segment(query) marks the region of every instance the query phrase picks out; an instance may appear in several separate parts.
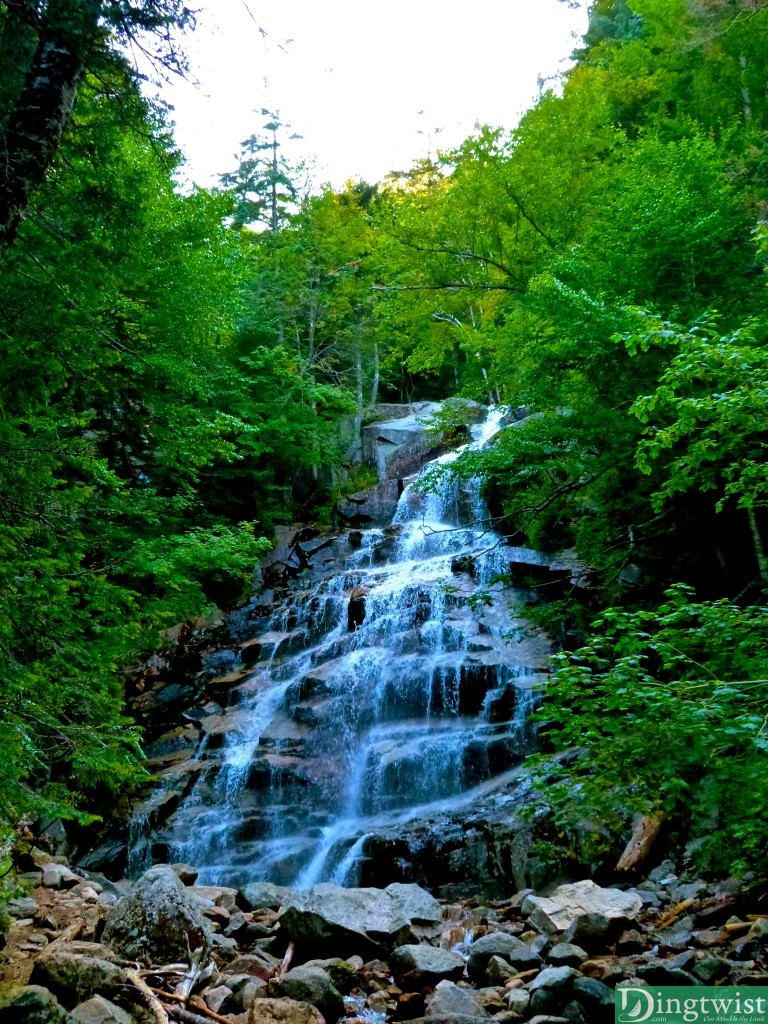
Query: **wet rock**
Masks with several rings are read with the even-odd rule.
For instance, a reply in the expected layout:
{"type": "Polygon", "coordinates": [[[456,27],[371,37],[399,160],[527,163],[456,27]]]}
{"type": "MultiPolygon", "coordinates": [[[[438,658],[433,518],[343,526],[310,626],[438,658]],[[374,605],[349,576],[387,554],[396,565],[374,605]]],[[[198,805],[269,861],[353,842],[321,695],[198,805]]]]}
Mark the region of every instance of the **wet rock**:
{"type": "Polygon", "coordinates": [[[559,886],[548,897],[530,896],[524,901],[522,909],[529,917],[529,923],[539,930],[549,934],[567,930],[572,923],[585,915],[601,915],[611,921],[635,918],[642,908],[642,899],[634,892],[599,887],[591,879],[559,886]]]}
{"type": "Polygon", "coordinates": [[[50,990],[66,1007],[70,1008],[98,994],[117,995],[127,983],[124,971],[106,959],[56,949],[37,958],[30,979],[33,985],[40,985],[50,990]]]}
{"type": "Polygon", "coordinates": [[[334,985],[328,973],[321,968],[305,965],[289,970],[276,987],[279,996],[309,1003],[318,1008],[328,1024],[332,1024],[345,1013],[343,998],[334,985]]]}
{"type": "Polygon", "coordinates": [[[674,863],[669,860],[664,860],[661,864],[649,872],[648,879],[649,882],[667,884],[670,878],[676,877],[676,868],[674,863]]]}
{"type": "Polygon", "coordinates": [[[615,1002],[615,991],[597,979],[585,977],[578,977],[573,981],[572,990],[576,1001],[584,1007],[590,1019],[600,1020],[606,1018],[611,1019],[615,1002]]]}
{"type": "Polygon", "coordinates": [[[424,1017],[413,1020],[412,1024],[487,1024],[490,1017],[465,1014],[456,1012],[458,1013],[431,1013],[424,1017]]]}
{"type": "Polygon", "coordinates": [[[518,971],[499,956],[494,955],[489,959],[485,972],[485,978],[490,985],[499,985],[503,986],[506,982],[518,974],[518,971]]]}
{"type": "Polygon", "coordinates": [[[289,888],[265,882],[259,882],[246,885],[241,891],[242,902],[248,910],[258,910],[262,909],[277,910],[286,905],[293,891],[289,888]]]}
{"type": "Polygon", "coordinates": [[[197,880],[199,874],[196,868],[184,863],[175,863],[170,866],[184,886],[193,886],[197,880]]]}
{"type": "Polygon", "coordinates": [[[423,995],[418,992],[407,992],[399,997],[396,1015],[396,1019],[410,1021],[422,1017],[425,1011],[425,1001],[423,995]]]}
{"type": "Polygon", "coordinates": [[[326,1024],[324,1017],[317,1008],[309,1003],[287,998],[260,998],[255,1000],[250,1010],[249,1024],[326,1024]]]}
{"type": "Polygon", "coordinates": [[[484,981],[489,960],[496,955],[518,970],[526,970],[543,965],[542,958],[522,940],[505,932],[494,932],[487,935],[473,943],[470,949],[467,971],[471,980],[479,984],[484,981]]]}
{"type": "Polygon", "coordinates": [[[718,980],[725,977],[728,973],[731,965],[724,959],[720,957],[711,955],[707,955],[698,959],[692,969],[693,975],[697,978],[705,985],[712,985],[718,980]]]}
{"type": "Polygon", "coordinates": [[[564,943],[580,945],[591,952],[605,944],[612,929],[611,921],[605,915],[598,913],[587,913],[577,917],[568,928],[564,936],[564,943]]]}
{"type": "Polygon", "coordinates": [[[507,1009],[522,1016],[527,1012],[530,1002],[530,993],[526,990],[522,988],[515,988],[508,991],[505,997],[504,1003],[507,1009]]]}
{"type": "Polygon", "coordinates": [[[238,1001],[233,992],[228,986],[222,984],[207,989],[202,993],[207,1007],[215,1013],[222,1014],[239,1009],[238,1001]]]}
{"type": "Polygon", "coordinates": [[[328,973],[334,985],[342,994],[346,995],[360,983],[360,967],[362,963],[353,962],[339,958],[331,958],[329,959],[308,961],[305,966],[313,966],[320,967],[328,973]]]}
{"type": "Polygon", "coordinates": [[[570,943],[558,943],[552,947],[547,957],[547,962],[553,966],[568,966],[576,968],[589,958],[587,952],[580,946],[570,943]]]}
{"type": "Polygon", "coordinates": [[[631,929],[623,932],[617,941],[616,950],[619,955],[627,955],[640,952],[647,948],[648,944],[644,935],[636,929],[631,929]]]}
{"type": "Polygon", "coordinates": [[[348,889],[323,883],[306,892],[293,892],[280,919],[280,928],[297,946],[305,957],[316,951],[326,955],[331,954],[345,958],[356,953],[369,958],[385,955],[398,946],[438,935],[442,924],[442,910],[436,900],[419,886],[395,883],[384,889],[348,889]]]}
{"type": "Polygon", "coordinates": [[[581,1006],[576,1000],[573,1000],[565,1005],[562,1012],[566,1020],[571,1024],[587,1024],[587,1018],[581,1006]]]}
{"type": "Polygon", "coordinates": [[[132,1024],[134,1018],[123,1009],[99,995],[94,997],[80,1004],[73,1009],[72,1016],[80,1024],[132,1024]]]}
{"type": "Polygon", "coordinates": [[[472,990],[460,987],[447,979],[439,982],[434,991],[427,999],[426,1018],[449,1017],[453,1018],[457,1015],[485,1018],[489,1016],[486,1010],[481,1006],[472,990]]]}
{"type": "Polygon", "coordinates": [[[0,1003],[0,1024],[76,1024],[75,1018],[68,1013],[48,989],[34,984],[24,988],[0,1003]]]}
{"type": "Polygon", "coordinates": [[[365,587],[356,587],[351,591],[348,606],[347,616],[348,622],[348,632],[354,632],[365,620],[365,615],[366,611],[365,600],[368,592],[365,587]]]}
{"type": "Polygon", "coordinates": [[[568,1018],[547,1013],[542,1014],[538,1013],[535,1016],[530,1018],[528,1024],[570,1024],[568,1018]]]}
{"type": "Polygon", "coordinates": [[[395,514],[400,494],[400,490],[397,479],[389,479],[373,487],[338,500],[335,507],[336,514],[343,523],[356,528],[384,527],[391,522],[395,514]]]}
{"type": "Polygon", "coordinates": [[[146,958],[159,963],[168,963],[189,960],[190,954],[199,949],[206,955],[211,945],[211,931],[199,907],[194,904],[181,882],[171,868],[165,865],[150,869],[137,883],[132,894],[119,901],[107,914],[103,938],[104,942],[129,959],[146,958]]]}
{"type": "Polygon", "coordinates": [[[668,961],[658,960],[653,960],[637,968],[637,976],[651,985],[667,986],[695,986],[701,984],[699,980],[691,974],[679,967],[671,965],[668,961]]]}
{"type": "Polygon", "coordinates": [[[768,944],[768,918],[763,917],[754,921],[748,934],[748,939],[755,939],[764,945],[768,944]]]}
{"type": "Polygon", "coordinates": [[[530,994],[544,988],[554,992],[564,989],[570,989],[575,979],[579,977],[579,972],[569,966],[545,968],[529,983],[528,987],[530,994]]]}
{"type": "Polygon", "coordinates": [[[252,953],[243,955],[230,962],[228,969],[233,975],[249,975],[260,979],[265,982],[269,980],[279,962],[265,954],[252,953]]]}
{"type": "Polygon", "coordinates": [[[463,977],[465,964],[463,959],[459,954],[436,947],[421,944],[401,946],[395,949],[388,960],[397,982],[403,987],[413,986],[418,989],[424,986],[434,986],[443,979],[455,981],[463,977]]]}
{"type": "Polygon", "coordinates": [[[69,889],[74,887],[83,881],[82,877],[75,874],[67,865],[55,863],[49,863],[42,866],[42,885],[48,888],[59,889],[69,889]]]}

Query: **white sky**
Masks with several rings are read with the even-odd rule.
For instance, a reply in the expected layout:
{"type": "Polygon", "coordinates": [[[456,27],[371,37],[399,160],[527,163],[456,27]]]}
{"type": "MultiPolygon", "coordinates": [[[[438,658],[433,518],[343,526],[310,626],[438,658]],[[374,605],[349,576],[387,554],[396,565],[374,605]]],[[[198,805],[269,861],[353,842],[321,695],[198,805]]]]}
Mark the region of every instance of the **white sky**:
{"type": "Polygon", "coordinates": [[[240,142],[263,128],[262,106],[274,110],[302,136],[295,154],[317,160],[317,177],[339,187],[350,177],[376,182],[392,169],[404,170],[431,150],[453,147],[467,137],[476,122],[512,127],[538,94],[538,78],[556,75],[568,66],[568,57],[586,27],[586,13],[554,0],[475,0],[454,6],[444,0],[296,0],[199,0],[198,29],[183,41],[191,63],[190,81],[165,86],[162,94],[173,106],[177,142],[187,157],[189,178],[201,185],[215,184],[219,173],[235,169],[240,142]]]}

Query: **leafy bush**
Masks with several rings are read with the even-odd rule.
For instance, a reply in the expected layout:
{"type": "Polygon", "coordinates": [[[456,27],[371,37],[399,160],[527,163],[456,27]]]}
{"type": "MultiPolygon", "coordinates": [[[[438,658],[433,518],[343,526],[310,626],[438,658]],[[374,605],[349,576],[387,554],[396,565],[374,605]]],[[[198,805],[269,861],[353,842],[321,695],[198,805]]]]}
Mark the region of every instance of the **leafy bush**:
{"type": "Polygon", "coordinates": [[[545,701],[537,714],[544,736],[559,751],[578,748],[572,759],[538,755],[530,760],[534,774],[562,832],[571,839],[573,855],[587,863],[619,851],[633,813],[660,812],[695,839],[700,867],[737,870],[768,868],[768,608],[740,608],[726,600],[695,604],[690,588],[679,585],[669,590],[658,611],[608,610],[592,624],[593,633],[579,650],[554,656],[554,676],[545,701]]]}

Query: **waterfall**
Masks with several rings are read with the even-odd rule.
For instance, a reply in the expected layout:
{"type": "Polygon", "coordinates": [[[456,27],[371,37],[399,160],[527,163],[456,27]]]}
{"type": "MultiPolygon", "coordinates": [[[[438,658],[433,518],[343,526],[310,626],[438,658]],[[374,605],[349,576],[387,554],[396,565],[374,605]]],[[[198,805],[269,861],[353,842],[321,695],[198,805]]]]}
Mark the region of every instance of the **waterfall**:
{"type": "MultiPolygon", "coordinates": [[[[363,531],[354,548],[345,534],[329,546],[325,566],[296,581],[270,615],[253,624],[261,655],[252,673],[229,693],[230,706],[201,721],[205,737],[196,756],[197,781],[155,836],[173,860],[186,860],[201,870],[200,882],[241,884],[259,879],[303,887],[322,881],[354,884],[370,836],[443,811],[470,806],[480,795],[508,780],[532,745],[529,714],[547,650],[541,637],[517,635],[521,593],[493,582],[503,565],[501,538],[491,530],[477,480],[463,480],[447,472],[424,494],[417,479],[406,481],[391,528],[363,531]]],[[[500,428],[505,409],[491,409],[486,421],[473,427],[471,442],[427,465],[423,473],[450,466],[463,452],[486,445],[500,428]]]]}

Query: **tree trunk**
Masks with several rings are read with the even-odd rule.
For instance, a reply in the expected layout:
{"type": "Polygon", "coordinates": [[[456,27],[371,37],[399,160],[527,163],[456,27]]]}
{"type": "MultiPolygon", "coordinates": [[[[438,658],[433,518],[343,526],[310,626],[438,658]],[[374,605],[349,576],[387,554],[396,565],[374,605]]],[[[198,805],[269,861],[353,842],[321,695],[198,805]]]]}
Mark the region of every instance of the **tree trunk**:
{"type": "Polygon", "coordinates": [[[764,584],[768,584],[768,562],[759,528],[755,514],[754,509],[750,507],[747,512],[757,563],[761,579],[764,584]]]}
{"type": "Polygon", "coordinates": [[[362,360],[362,353],[359,341],[356,348],[355,359],[356,397],[355,438],[359,436],[362,424],[363,402],[363,383],[362,360]]]}
{"type": "Polygon", "coordinates": [[[49,3],[38,34],[38,43],[18,99],[8,119],[4,134],[2,159],[0,163],[0,248],[12,244],[35,190],[41,185],[54,159],[73,107],[84,71],[86,58],[97,37],[100,5],[92,0],[83,0],[74,6],[70,0],[49,3]]]}
{"type": "Polygon", "coordinates": [[[744,118],[746,122],[752,121],[752,108],[751,97],[747,81],[746,74],[748,65],[746,55],[742,54],[740,57],[741,79],[741,93],[744,118]]]}
{"type": "Polygon", "coordinates": [[[380,374],[379,353],[378,343],[374,343],[373,358],[374,358],[373,373],[373,378],[370,403],[372,406],[376,404],[378,395],[379,381],[380,374]]]}

